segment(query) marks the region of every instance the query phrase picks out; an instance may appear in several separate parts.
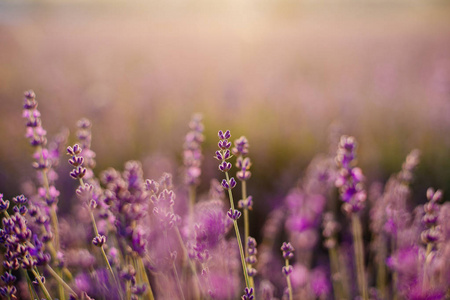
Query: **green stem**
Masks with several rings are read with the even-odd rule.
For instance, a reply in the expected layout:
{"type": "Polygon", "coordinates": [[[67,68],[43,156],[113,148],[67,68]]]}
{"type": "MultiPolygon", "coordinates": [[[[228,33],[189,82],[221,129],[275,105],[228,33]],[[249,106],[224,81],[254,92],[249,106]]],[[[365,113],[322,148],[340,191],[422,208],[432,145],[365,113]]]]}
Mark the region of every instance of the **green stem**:
{"type": "MultiPolygon", "coordinates": [[[[187,261],[190,267],[192,273],[196,282],[196,284],[194,287],[194,296],[195,294],[197,299],[199,295],[199,293],[200,281],[194,264],[190,258],[189,257],[188,252],[185,246],[180,233],[177,225],[175,225],[174,228],[175,231],[181,248],[183,252],[183,264],[187,261]]],[[[170,210],[173,212],[173,209],[170,210]]]]}
{"type": "MultiPolygon", "coordinates": [[[[174,275],[180,295],[183,300],[185,300],[185,297],[182,289],[181,284],[176,267],[174,259],[172,262],[172,266],[174,274],[174,275]]],[[[167,246],[169,252],[170,257],[172,253],[170,245],[168,239],[166,230],[164,230],[164,235],[167,246]]],[[[170,259],[172,260],[172,256],[170,259]]]]}
{"type": "Polygon", "coordinates": [[[196,187],[195,185],[191,185],[190,187],[189,185],[189,215],[191,219],[191,223],[194,216],[194,208],[196,200],[196,187]]]}
{"type": "Polygon", "coordinates": [[[32,282],[29,276],[27,271],[25,269],[21,269],[22,273],[26,278],[27,279],[27,283],[30,295],[33,299],[39,299],[39,298],[35,291],[33,287],[32,282]]]}
{"type": "Polygon", "coordinates": [[[77,294],[76,293],[61,277],[58,273],[58,272],[54,270],[51,266],[47,265],[46,268],[47,270],[58,282],[59,283],[71,294],[77,298],[77,294]]]}
{"type": "MultiPolygon", "coordinates": [[[[119,293],[120,295],[121,293],[121,286],[115,275],[111,266],[108,259],[104,249],[103,244],[100,248],[101,250],[102,256],[113,279],[117,286],[119,293]]],[[[88,205],[88,209],[92,223],[95,234],[97,236],[99,235],[98,228],[97,229],[95,218],[92,211],[88,205]]],[[[80,183],[83,184],[82,178],[81,180],[80,178],[80,183]]]]}
{"type": "MultiPolygon", "coordinates": [[[[392,274],[392,298],[393,300],[397,300],[398,298],[398,292],[397,294],[398,287],[397,289],[398,283],[398,275],[397,271],[394,270],[392,274]]],[[[397,249],[396,244],[397,246],[397,236],[398,235],[394,234],[391,241],[391,253],[395,253],[395,252],[397,249]]]]}
{"type": "Polygon", "coordinates": [[[52,299],[48,291],[42,281],[40,277],[39,271],[38,271],[36,267],[35,267],[31,269],[32,272],[38,282],[40,287],[44,294],[46,299],[48,300],[52,300],[52,299]]]}
{"type": "MultiPolygon", "coordinates": [[[[247,287],[250,287],[250,284],[248,275],[247,270],[244,253],[241,239],[237,222],[236,220],[233,220],[233,223],[239,247],[241,260],[243,271],[245,282],[247,287]]],[[[230,202],[231,209],[234,211],[235,210],[234,205],[233,195],[232,194],[231,189],[228,189],[229,198],[230,202]]],[[[227,182],[229,183],[230,181],[228,173],[229,172],[225,172],[227,182]]]]}
{"type": "Polygon", "coordinates": [[[335,294],[335,299],[340,300],[346,299],[342,287],[342,277],[339,271],[339,262],[337,250],[335,247],[329,248],[330,264],[331,273],[333,289],[335,294]]]}
{"type": "MultiPolygon", "coordinates": [[[[290,279],[290,275],[288,275],[290,274],[286,275],[286,279],[288,287],[289,295],[289,300],[293,300],[293,291],[290,279]]],[[[289,267],[289,260],[287,259],[285,259],[285,266],[288,267],[289,267]]]]}
{"type": "Polygon", "coordinates": [[[154,298],[152,290],[145,267],[141,257],[138,257],[137,261],[137,265],[139,268],[140,273],[148,287],[148,291],[146,292],[148,299],[149,300],[154,300],[154,298]]]}
{"type": "MultiPolygon", "coordinates": [[[[249,251],[248,240],[250,235],[249,232],[249,212],[247,207],[246,205],[243,211],[244,219],[244,242],[245,257],[246,259],[249,255],[249,251]]],[[[242,182],[242,198],[244,201],[247,200],[247,193],[246,182],[245,180],[240,182],[242,182]]],[[[254,283],[253,277],[249,277],[249,283],[251,288],[255,288],[254,283]]],[[[250,265],[251,264],[246,263],[247,268],[247,270],[250,265]]]]}
{"type": "Polygon", "coordinates": [[[378,253],[377,253],[380,257],[377,264],[378,264],[377,271],[377,287],[380,293],[381,300],[386,298],[386,266],[384,262],[386,258],[386,251],[387,253],[385,237],[381,236],[380,239],[382,239],[382,242],[378,243],[378,253]]]}
{"type": "Polygon", "coordinates": [[[352,227],[354,243],[355,260],[357,272],[357,277],[359,292],[363,300],[368,300],[368,293],[366,279],[365,275],[364,258],[364,251],[362,237],[362,229],[360,220],[358,214],[352,214],[352,227]]]}
{"type": "MultiPolygon", "coordinates": [[[[248,210],[246,206],[244,209],[244,233],[245,253],[245,257],[248,257],[248,253],[249,249],[248,245],[249,229],[249,221],[248,210]]],[[[247,198],[246,185],[246,181],[242,181],[242,200],[244,200],[244,202],[247,198]]]]}
{"type": "MultiPolygon", "coordinates": [[[[422,289],[425,290],[430,286],[432,286],[431,278],[429,278],[428,273],[428,268],[430,257],[430,255],[433,249],[433,244],[431,243],[427,243],[426,250],[425,259],[423,267],[423,274],[422,285],[422,289]]],[[[432,228],[433,231],[434,227],[434,225],[432,228]]]]}

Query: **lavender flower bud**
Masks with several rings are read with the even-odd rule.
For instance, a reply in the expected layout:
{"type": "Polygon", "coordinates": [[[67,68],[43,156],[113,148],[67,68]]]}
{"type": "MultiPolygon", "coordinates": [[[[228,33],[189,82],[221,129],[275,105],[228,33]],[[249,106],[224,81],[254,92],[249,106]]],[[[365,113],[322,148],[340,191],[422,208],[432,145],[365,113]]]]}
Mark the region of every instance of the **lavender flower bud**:
{"type": "Polygon", "coordinates": [[[125,280],[128,281],[132,281],[134,280],[136,275],[136,271],[132,265],[127,265],[120,273],[120,277],[125,280]]]}
{"type": "Polygon", "coordinates": [[[8,200],[4,200],[3,198],[3,194],[0,194],[0,213],[7,210],[9,207],[10,202],[8,200]]]}
{"type": "Polygon", "coordinates": [[[74,178],[75,179],[80,179],[84,177],[86,173],[87,169],[80,166],[77,167],[77,168],[71,171],[70,176],[74,178]]]}
{"type": "Polygon", "coordinates": [[[434,202],[435,203],[440,201],[442,197],[443,194],[441,190],[434,191],[434,189],[433,188],[429,188],[427,191],[427,198],[430,202],[434,202]]]}
{"type": "Polygon", "coordinates": [[[232,177],[229,182],[230,189],[233,189],[236,185],[237,183],[233,177],[232,177]]]}
{"type": "Polygon", "coordinates": [[[435,229],[431,228],[433,229],[428,229],[422,232],[421,235],[421,239],[424,244],[433,243],[437,242],[439,240],[440,236],[441,235],[439,230],[437,229],[435,229]]]}
{"type": "Polygon", "coordinates": [[[252,196],[248,196],[247,199],[243,200],[242,199],[238,201],[238,207],[242,209],[245,209],[252,210],[252,205],[253,201],[252,200],[252,196]]]}
{"type": "Polygon", "coordinates": [[[226,150],[230,148],[232,144],[226,139],[222,140],[221,139],[218,143],[218,147],[223,150],[226,150]]]}
{"type": "Polygon", "coordinates": [[[292,273],[293,269],[294,268],[290,265],[286,266],[283,266],[282,270],[284,275],[287,276],[292,273]]]}
{"type": "Polygon", "coordinates": [[[224,139],[229,139],[231,136],[230,132],[228,129],[224,134],[222,130],[221,129],[218,133],[219,138],[223,140],[224,139]]]}
{"type": "Polygon", "coordinates": [[[90,209],[96,209],[98,204],[96,200],[95,199],[91,199],[89,202],[89,205],[90,209]]]}
{"type": "Polygon", "coordinates": [[[230,208],[230,209],[227,213],[228,217],[232,219],[233,220],[237,220],[241,216],[241,212],[237,210],[234,210],[230,208]]]}
{"type": "Polygon", "coordinates": [[[67,147],[67,151],[69,155],[74,156],[78,156],[81,152],[82,151],[81,147],[77,144],[76,143],[73,147],[69,146],[67,147]]]}
{"type": "Polygon", "coordinates": [[[80,156],[71,156],[73,157],[68,160],[68,161],[72,166],[77,167],[82,165],[84,161],[84,158],[80,156]]]}
{"type": "Polygon", "coordinates": [[[7,285],[11,285],[12,283],[16,281],[16,277],[10,273],[8,272],[5,273],[5,274],[0,277],[3,282],[7,285]]]}
{"type": "Polygon", "coordinates": [[[131,291],[133,295],[141,296],[146,292],[147,288],[148,287],[144,284],[142,285],[136,285],[131,288],[131,291]]]}
{"type": "Polygon", "coordinates": [[[232,165],[231,163],[224,161],[219,165],[219,170],[223,172],[227,172],[231,169],[232,165]]]}
{"type": "Polygon", "coordinates": [[[282,253],[283,251],[283,256],[284,258],[289,260],[289,259],[293,258],[293,253],[291,253],[295,250],[292,245],[288,242],[289,243],[284,242],[281,248],[282,253]]]}
{"type": "Polygon", "coordinates": [[[251,175],[251,172],[246,170],[247,169],[243,169],[241,170],[236,173],[236,177],[240,180],[242,181],[246,181],[246,180],[250,179],[251,175]]]}
{"type": "Polygon", "coordinates": [[[226,179],[223,179],[221,183],[222,187],[225,189],[230,189],[230,187],[226,179]]]}
{"type": "Polygon", "coordinates": [[[254,298],[254,294],[253,296],[254,291],[253,288],[250,288],[246,287],[244,291],[244,295],[240,298],[243,300],[253,300],[254,298]]]}
{"type": "Polygon", "coordinates": [[[12,199],[16,204],[23,205],[27,203],[28,200],[23,194],[16,197],[13,197],[12,199]]]}
{"type": "Polygon", "coordinates": [[[92,241],[93,244],[98,247],[102,247],[106,242],[106,236],[102,235],[99,235],[95,237],[92,241]]]}
{"type": "MultiPolygon", "coordinates": [[[[39,282],[36,278],[32,283],[37,287],[39,287],[39,282]]],[[[43,284],[45,284],[46,281],[44,276],[40,276],[40,279],[43,284]]]]}
{"type": "Polygon", "coordinates": [[[159,189],[159,183],[154,180],[148,180],[148,178],[145,182],[145,186],[146,190],[153,194],[157,194],[159,189]]]}
{"type": "Polygon", "coordinates": [[[36,262],[29,254],[22,258],[22,268],[27,269],[32,269],[36,264],[36,262]]]}
{"type": "Polygon", "coordinates": [[[252,237],[248,237],[248,239],[247,243],[249,248],[255,248],[257,244],[255,239],[252,237]]]}
{"type": "Polygon", "coordinates": [[[15,295],[17,292],[17,290],[15,286],[13,286],[9,285],[11,286],[1,287],[0,288],[0,295],[1,295],[7,298],[13,299],[17,299],[15,295]]]}
{"type": "Polygon", "coordinates": [[[216,151],[215,154],[215,158],[220,161],[223,161],[224,160],[224,156],[223,158],[221,151],[216,151]]]}
{"type": "Polygon", "coordinates": [[[257,260],[255,256],[254,255],[250,255],[252,256],[248,256],[246,259],[246,262],[253,265],[254,264],[258,261],[257,260]]]}
{"type": "Polygon", "coordinates": [[[247,269],[248,276],[252,277],[256,276],[258,272],[257,271],[255,268],[249,267],[247,269]]]}
{"type": "Polygon", "coordinates": [[[248,141],[245,136],[241,136],[240,138],[234,141],[235,146],[232,150],[233,154],[237,156],[244,156],[248,154],[248,149],[249,145],[248,141]]]}

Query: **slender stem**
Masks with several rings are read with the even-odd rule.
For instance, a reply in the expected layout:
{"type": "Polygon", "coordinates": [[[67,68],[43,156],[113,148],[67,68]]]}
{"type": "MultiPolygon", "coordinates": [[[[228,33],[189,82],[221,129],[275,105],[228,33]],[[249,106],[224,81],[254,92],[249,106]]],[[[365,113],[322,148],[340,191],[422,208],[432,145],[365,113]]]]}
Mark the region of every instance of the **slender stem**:
{"type": "Polygon", "coordinates": [[[342,285],[342,277],[339,270],[339,261],[337,251],[335,247],[331,247],[329,250],[330,262],[331,273],[333,289],[335,294],[335,299],[340,300],[346,299],[348,297],[345,297],[343,292],[342,285]]]}
{"type": "Polygon", "coordinates": [[[32,272],[38,282],[40,287],[44,294],[46,299],[48,300],[52,300],[52,299],[50,295],[42,281],[40,277],[39,271],[38,271],[36,267],[35,267],[31,269],[32,272]]]}
{"type": "Polygon", "coordinates": [[[196,200],[196,186],[194,185],[190,185],[189,188],[189,215],[191,219],[191,224],[193,220],[192,219],[194,215],[194,208],[196,200]]]}
{"type": "MultiPolygon", "coordinates": [[[[430,286],[432,286],[432,277],[431,279],[428,273],[428,269],[430,257],[430,255],[433,249],[433,244],[431,243],[427,243],[426,249],[425,260],[423,266],[423,272],[422,285],[422,289],[425,290],[430,286]]],[[[434,225],[432,228],[433,231],[434,227],[434,225]]]]}
{"type": "Polygon", "coordinates": [[[64,288],[67,288],[63,285],[66,283],[61,279],[62,274],[61,270],[58,270],[56,271],[58,276],[61,280],[62,281],[58,281],[58,291],[60,298],[59,300],[65,300],[65,293],[64,288]],[[64,284],[62,283],[64,282],[64,284]]]}
{"type": "Polygon", "coordinates": [[[46,269],[67,291],[77,299],[77,295],[75,291],[65,282],[55,270],[48,265],[46,265],[46,269]]]}
{"type": "MultiPolygon", "coordinates": [[[[180,295],[183,300],[185,300],[184,294],[182,289],[181,284],[176,267],[174,259],[172,262],[172,266],[174,274],[174,275],[177,285],[180,295]]],[[[167,246],[169,252],[170,257],[172,253],[170,245],[168,239],[166,230],[164,230],[164,235],[167,246]]],[[[172,258],[173,257],[169,258],[172,259],[172,258]]]]}
{"type": "Polygon", "coordinates": [[[359,292],[363,300],[368,300],[368,295],[366,279],[365,275],[364,260],[364,253],[362,237],[362,232],[361,223],[358,214],[352,214],[352,227],[354,243],[355,260],[357,272],[357,277],[359,292]]]}
{"type": "MultiPolygon", "coordinates": [[[[293,293],[290,277],[289,273],[287,276],[286,274],[286,279],[288,287],[289,295],[289,300],[293,300],[293,293]]],[[[287,259],[285,259],[285,266],[288,267],[289,265],[289,260],[287,259]]]]}
{"type": "MultiPolygon", "coordinates": [[[[200,283],[196,269],[194,264],[190,258],[189,257],[188,252],[185,246],[180,233],[177,225],[175,225],[174,228],[175,231],[181,248],[183,252],[183,264],[187,261],[189,265],[192,273],[196,282],[196,284],[194,287],[194,296],[195,294],[197,299],[199,295],[199,291],[200,283]]],[[[173,213],[173,208],[172,211],[173,213]]]]}
{"type": "Polygon", "coordinates": [[[183,300],[185,300],[184,294],[182,289],[181,284],[176,267],[175,263],[173,260],[172,264],[175,277],[180,294],[183,300]]]}
{"type": "Polygon", "coordinates": [[[138,257],[137,261],[137,265],[139,268],[141,275],[143,278],[148,287],[148,291],[146,292],[148,299],[149,300],[154,300],[154,298],[152,290],[145,267],[141,257],[138,257]]]}
{"type": "MultiPolygon", "coordinates": [[[[384,236],[380,236],[381,241],[377,244],[378,252],[377,254],[381,257],[378,259],[377,268],[377,287],[380,293],[380,297],[383,299],[387,298],[386,297],[386,266],[384,262],[386,258],[386,251],[387,253],[385,237],[384,236]]],[[[382,233],[379,234],[382,235],[382,233]]]]}
{"type": "MultiPolygon", "coordinates": [[[[248,243],[249,235],[249,212],[247,207],[246,205],[243,211],[244,219],[244,242],[245,257],[246,259],[249,255],[249,248],[248,243]]],[[[242,181],[242,199],[245,201],[247,199],[247,195],[246,180],[242,181]]],[[[254,288],[254,282],[253,277],[249,276],[249,283],[251,288],[254,288]]],[[[247,270],[250,265],[251,264],[246,263],[247,268],[247,270]]]]}
{"type": "Polygon", "coordinates": [[[32,282],[29,276],[27,271],[25,269],[21,269],[21,270],[23,274],[26,278],[27,280],[27,284],[29,289],[30,297],[32,297],[32,299],[39,299],[39,298],[35,291],[33,287],[32,282]]]}
{"type": "MultiPolygon", "coordinates": [[[[126,298],[127,300],[131,300],[131,282],[127,280],[126,283],[126,298]]],[[[126,255],[126,256],[125,260],[127,265],[128,265],[132,264],[130,263],[130,259],[129,255],[126,255]]]]}
{"type": "MultiPolygon", "coordinates": [[[[244,253],[241,239],[237,222],[236,220],[233,220],[233,223],[239,247],[241,260],[245,282],[247,287],[250,287],[250,284],[248,275],[247,270],[244,253]]],[[[231,189],[228,189],[229,198],[230,202],[231,209],[234,211],[235,210],[234,205],[234,203],[231,189]]],[[[227,182],[229,182],[230,181],[228,173],[229,172],[225,172],[227,182]]]]}
{"type": "MultiPolygon", "coordinates": [[[[117,279],[110,264],[104,249],[103,244],[100,248],[101,250],[102,256],[113,279],[117,286],[119,293],[120,295],[121,293],[121,287],[120,283],[117,279]]],[[[92,223],[95,234],[97,236],[99,235],[98,228],[97,229],[95,218],[91,209],[88,206],[88,208],[92,223]]],[[[81,184],[83,184],[82,179],[80,179],[81,184]]]]}
{"type": "MultiPolygon", "coordinates": [[[[248,245],[249,229],[249,221],[248,210],[246,206],[244,209],[244,233],[245,253],[245,257],[248,257],[248,253],[249,249],[248,245]]],[[[246,181],[242,181],[242,200],[244,200],[244,202],[247,198],[246,185],[246,181]]]]}
{"type": "MultiPolygon", "coordinates": [[[[393,300],[397,300],[398,298],[398,292],[397,294],[398,287],[397,289],[398,283],[398,274],[396,270],[394,270],[392,274],[392,298],[393,300]]],[[[395,253],[395,252],[397,249],[397,236],[395,233],[392,238],[391,245],[391,253],[395,253]]]]}

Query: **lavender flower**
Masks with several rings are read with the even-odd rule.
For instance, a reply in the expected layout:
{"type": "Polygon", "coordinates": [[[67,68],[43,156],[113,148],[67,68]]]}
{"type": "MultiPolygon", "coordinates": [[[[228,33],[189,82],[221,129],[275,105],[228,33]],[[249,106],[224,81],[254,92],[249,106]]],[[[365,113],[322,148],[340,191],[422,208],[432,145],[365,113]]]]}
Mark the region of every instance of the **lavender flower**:
{"type": "Polygon", "coordinates": [[[354,137],[342,136],[339,145],[336,158],[336,162],[341,169],[335,183],[339,189],[341,198],[344,202],[343,207],[344,211],[350,214],[359,212],[364,208],[366,197],[366,193],[362,184],[364,177],[360,168],[354,167],[356,160],[356,149],[357,145],[354,137]]]}
{"type": "Polygon", "coordinates": [[[254,298],[253,292],[253,288],[250,288],[246,287],[245,290],[244,295],[240,298],[243,300],[253,300],[254,298]]]}
{"type": "Polygon", "coordinates": [[[361,169],[353,166],[356,164],[356,149],[357,145],[354,137],[342,136],[339,143],[337,152],[336,161],[341,170],[335,184],[339,189],[341,200],[345,202],[342,207],[345,212],[351,217],[353,241],[358,284],[360,294],[364,300],[368,300],[368,292],[364,262],[364,248],[362,236],[362,226],[358,214],[365,206],[366,194],[362,182],[364,178],[361,169]]]}
{"type": "Polygon", "coordinates": [[[203,133],[204,127],[202,123],[202,116],[199,114],[195,114],[192,118],[189,124],[190,132],[186,135],[185,139],[183,157],[184,166],[186,170],[185,176],[185,180],[186,184],[190,186],[199,184],[199,180],[201,173],[201,163],[202,159],[201,144],[204,139],[203,133]]]}
{"type": "Polygon", "coordinates": [[[226,161],[231,157],[230,150],[231,144],[228,140],[231,136],[229,129],[224,133],[221,129],[218,133],[219,139],[218,145],[219,149],[216,153],[216,159],[222,162],[219,165],[219,170],[225,173],[226,178],[222,182],[222,187],[228,191],[230,203],[230,209],[228,212],[228,216],[233,219],[233,223],[238,244],[240,252],[241,261],[246,287],[250,288],[252,285],[249,279],[247,272],[247,267],[245,261],[245,256],[239,231],[236,219],[237,220],[241,214],[239,211],[235,210],[233,198],[231,190],[236,186],[236,182],[234,178],[229,178],[228,172],[231,168],[231,163],[226,161]]]}
{"type": "Polygon", "coordinates": [[[257,270],[253,267],[257,262],[257,256],[256,258],[257,252],[257,245],[256,241],[253,237],[249,237],[247,241],[248,252],[248,256],[246,257],[247,267],[248,276],[252,277],[256,276],[257,272],[257,270]]]}
{"type": "Polygon", "coordinates": [[[282,254],[283,252],[283,257],[285,260],[285,265],[283,266],[282,271],[286,278],[288,289],[289,296],[289,300],[293,300],[293,292],[290,277],[289,275],[293,272],[293,267],[289,264],[289,260],[293,258],[294,254],[293,256],[294,249],[290,243],[284,242],[281,248],[282,254]]]}

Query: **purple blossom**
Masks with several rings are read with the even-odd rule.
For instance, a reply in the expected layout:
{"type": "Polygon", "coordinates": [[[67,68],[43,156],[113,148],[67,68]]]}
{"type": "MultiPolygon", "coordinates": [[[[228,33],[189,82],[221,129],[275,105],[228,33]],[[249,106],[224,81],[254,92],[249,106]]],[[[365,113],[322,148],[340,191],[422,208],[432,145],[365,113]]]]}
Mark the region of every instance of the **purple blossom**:
{"type": "Polygon", "coordinates": [[[106,236],[102,235],[97,235],[99,236],[94,237],[92,241],[93,244],[98,247],[102,247],[106,242],[106,236]]]}
{"type": "Polygon", "coordinates": [[[342,136],[339,145],[336,158],[336,162],[341,169],[337,178],[335,184],[339,189],[341,200],[344,201],[343,208],[344,211],[349,214],[361,211],[365,207],[366,194],[362,182],[364,179],[361,169],[354,167],[356,160],[356,141],[354,137],[342,136]]]}
{"type": "Polygon", "coordinates": [[[228,217],[233,220],[236,220],[240,218],[241,214],[241,212],[237,210],[234,210],[230,208],[230,209],[227,213],[228,217]]]}
{"type": "Polygon", "coordinates": [[[293,257],[294,247],[290,244],[292,243],[287,242],[283,242],[283,244],[281,248],[281,250],[283,253],[283,257],[288,260],[292,259],[293,257]]]}
{"type": "Polygon", "coordinates": [[[253,291],[254,293],[253,288],[250,288],[246,287],[244,291],[244,295],[240,298],[243,300],[253,300],[254,298],[253,291]]]}
{"type": "Polygon", "coordinates": [[[201,162],[203,158],[201,150],[201,144],[204,139],[203,133],[204,127],[202,123],[202,116],[198,114],[194,115],[189,124],[191,131],[186,135],[185,139],[183,155],[183,161],[185,169],[185,181],[187,185],[198,185],[201,172],[201,162]]]}

